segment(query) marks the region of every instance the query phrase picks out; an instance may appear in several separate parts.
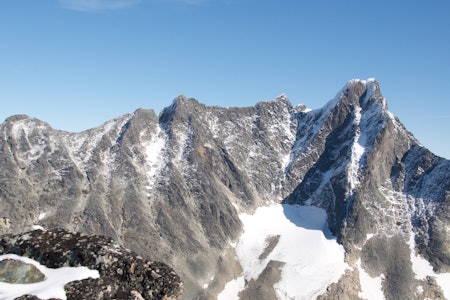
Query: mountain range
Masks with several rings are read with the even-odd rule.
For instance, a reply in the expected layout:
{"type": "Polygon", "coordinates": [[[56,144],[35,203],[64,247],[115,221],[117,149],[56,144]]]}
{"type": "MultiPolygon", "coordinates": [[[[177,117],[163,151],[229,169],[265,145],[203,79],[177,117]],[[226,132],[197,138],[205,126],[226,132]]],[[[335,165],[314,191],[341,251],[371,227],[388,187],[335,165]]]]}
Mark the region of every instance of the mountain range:
{"type": "Polygon", "coordinates": [[[276,283],[315,280],[315,275],[303,277],[305,268],[287,272],[299,262],[291,262],[286,258],[306,256],[305,251],[316,237],[307,238],[301,243],[284,243],[285,235],[293,229],[287,225],[280,231],[267,230],[262,243],[256,248],[245,242],[252,224],[281,223],[288,219],[299,229],[317,232],[328,248],[336,246],[336,276],[325,281],[311,294],[321,299],[437,299],[450,298],[450,163],[425,149],[390,111],[375,79],[349,81],[323,108],[312,110],[303,105],[293,106],[285,95],[246,108],[207,106],[191,98],[179,96],[158,115],[152,110],[140,109],[107,122],[96,128],[77,133],[55,130],[45,122],[23,115],[10,116],[0,127],[0,233],[17,234],[36,228],[46,229],[59,228],[90,235],[105,235],[147,259],[163,261],[173,267],[183,280],[185,288],[182,299],[214,299],[224,293],[240,277],[242,285],[235,291],[241,299],[302,299],[307,296],[276,283]],[[262,270],[250,276],[246,263],[249,255],[262,270]],[[261,221],[250,221],[250,216],[255,216],[265,208],[275,208],[261,221]],[[316,216],[320,221],[303,221],[311,215],[316,216]],[[304,207],[312,207],[320,211],[303,211],[304,207]]]}

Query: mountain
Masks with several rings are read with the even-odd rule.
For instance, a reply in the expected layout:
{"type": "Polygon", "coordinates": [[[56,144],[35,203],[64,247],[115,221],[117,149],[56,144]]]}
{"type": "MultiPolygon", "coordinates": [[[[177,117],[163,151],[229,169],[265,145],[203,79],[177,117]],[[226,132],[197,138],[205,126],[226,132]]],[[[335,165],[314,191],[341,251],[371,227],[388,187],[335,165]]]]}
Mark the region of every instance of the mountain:
{"type": "MultiPolygon", "coordinates": [[[[184,281],[185,289],[182,299],[213,299],[246,270],[238,252],[244,248],[240,239],[252,223],[244,216],[255,215],[261,208],[280,205],[284,207],[313,206],[325,211],[326,223],[323,235],[341,245],[347,267],[339,277],[317,291],[320,299],[356,299],[380,293],[388,299],[417,299],[450,297],[448,287],[442,283],[450,271],[450,161],[436,156],[421,145],[390,111],[375,79],[349,81],[322,109],[311,110],[302,105],[293,106],[284,94],[272,101],[257,103],[254,107],[230,108],[205,106],[194,99],[179,96],[158,115],[152,110],[139,109],[97,127],[77,134],[52,129],[47,123],[21,115],[9,117],[0,127],[0,199],[1,215],[0,230],[6,233],[20,233],[34,228],[62,228],[87,234],[105,235],[148,259],[162,261],[172,266],[184,281]]],[[[245,278],[248,287],[252,286],[266,297],[284,297],[273,286],[284,273],[287,261],[271,259],[254,281],[245,278]]],[[[267,252],[274,254],[284,235],[272,233],[267,238],[267,252]]],[[[296,223],[288,208],[283,215],[298,225],[311,223],[296,223]]],[[[250,299],[251,289],[240,291],[243,298],[250,299]]]]}

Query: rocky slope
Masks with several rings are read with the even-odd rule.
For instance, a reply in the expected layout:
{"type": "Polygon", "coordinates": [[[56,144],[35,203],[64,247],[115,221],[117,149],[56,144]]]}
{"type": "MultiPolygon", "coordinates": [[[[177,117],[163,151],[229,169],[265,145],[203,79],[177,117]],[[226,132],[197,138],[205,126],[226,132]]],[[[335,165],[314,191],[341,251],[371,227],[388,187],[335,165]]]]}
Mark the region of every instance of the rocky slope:
{"type": "MultiPolygon", "coordinates": [[[[293,106],[284,95],[272,101],[259,103],[253,107],[237,108],[209,107],[181,95],[158,116],[151,110],[141,109],[108,122],[97,128],[79,133],[71,133],[55,130],[44,122],[25,116],[12,116],[0,125],[0,184],[1,230],[5,233],[18,233],[40,226],[44,228],[60,227],[79,232],[106,235],[145,257],[166,262],[174,267],[185,283],[184,299],[212,299],[239,270],[230,243],[236,241],[242,230],[239,214],[273,202],[280,202],[318,206],[326,210],[330,229],[345,249],[347,262],[354,267],[339,282],[359,281],[358,270],[363,269],[373,277],[384,276],[383,291],[386,298],[407,299],[422,298],[429,289],[441,293],[431,280],[419,279],[414,274],[410,260],[416,253],[427,259],[436,272],[450,272],[450,162],[434,155],[422,146],[389,111],[376,80],[350,80],[339,93],[321,109],[310,110],[303,106],[293,106]]],[[[351,292],[336,284],[328,289],[337,297],[358,296],[358,283],[351,292]]]]}

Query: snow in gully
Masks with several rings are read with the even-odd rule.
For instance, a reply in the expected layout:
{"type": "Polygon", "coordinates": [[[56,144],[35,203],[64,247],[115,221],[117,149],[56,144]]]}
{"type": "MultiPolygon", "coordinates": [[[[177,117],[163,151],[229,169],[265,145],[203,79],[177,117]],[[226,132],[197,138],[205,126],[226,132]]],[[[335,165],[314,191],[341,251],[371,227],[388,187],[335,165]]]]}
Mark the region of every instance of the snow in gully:
{"type": "Polygon", "coordinates": [[[333,282],[337,282],[348,266],[344,261],[344,248],[336,242],[327,225],[327,216],[325,211],[317,207],[277,204],[269,206],[258,208],[253,215],[244,214],[240,215],[244,230],[236,246],[236,253],[243,270],[239,277],[227,283],[223,291],[219,295],[218,299],[238,299],[238,294],[245,289],[246,282],[259,277],[270,261],[277,261],[282,263],[280,281],[274,284],[274,289],[279,299],[312,299],[326,291],[327,286],[333,282]],[[273,240],[277,241],[274,246],[273,240]]]}

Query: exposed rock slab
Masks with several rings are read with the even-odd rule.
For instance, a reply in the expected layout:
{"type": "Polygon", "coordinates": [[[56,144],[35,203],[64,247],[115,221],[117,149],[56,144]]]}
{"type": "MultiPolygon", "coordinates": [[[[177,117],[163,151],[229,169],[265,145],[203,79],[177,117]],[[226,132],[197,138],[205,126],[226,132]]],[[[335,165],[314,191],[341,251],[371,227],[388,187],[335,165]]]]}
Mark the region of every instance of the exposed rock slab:
{"type": "Polygon", "coordinates": [[[259,276],[256,280],[253,279],[248,282],[246,287],[243,291],[239,293],[239,299],[245,300],[258,299],[277,300],[278,298],[275,290],[273,286],[281,279],[281,269],[284,263],[282,262],[271,260],[267,265],[259,276]]]}
{"type": "Polygon", "coordinates": [[[45,276],[42,272],[33,265],[12,259],[6,259],[0,261],[0,282],[12,283],[25,284],[39,282],[44,280],[45,276]]]}

